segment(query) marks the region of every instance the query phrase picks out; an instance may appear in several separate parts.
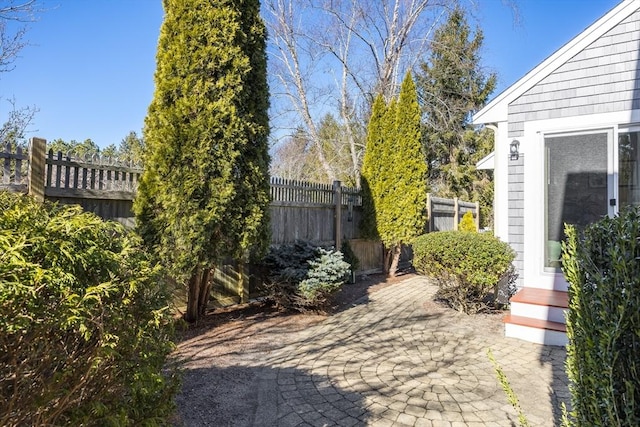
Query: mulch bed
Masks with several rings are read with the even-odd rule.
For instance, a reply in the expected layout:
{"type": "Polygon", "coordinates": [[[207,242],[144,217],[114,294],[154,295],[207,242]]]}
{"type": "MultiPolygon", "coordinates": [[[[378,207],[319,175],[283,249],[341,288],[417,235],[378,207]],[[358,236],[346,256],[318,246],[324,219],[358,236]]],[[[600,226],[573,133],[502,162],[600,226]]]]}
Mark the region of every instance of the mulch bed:
{"type": "Polygon", "coordinates": [[[241,321],[262,322],[291,323],[292,330],[298,330],[324,320],[327,316],[347,309],[355,304],[360,299],[372,293],[416,275],[412,270],[402,270],[394,277],[387,277],[383,274],[375,274],[359,276],[354,284],[345,284],[339,292],[335,294],[331,302],[330,309],[325,313],[301,313],[279,310],[263,301],[255,301],[212,310],[195,324],[189,325],[180,333],[179,342],[215,329],[222,331],[225,325],[241,321]]]}

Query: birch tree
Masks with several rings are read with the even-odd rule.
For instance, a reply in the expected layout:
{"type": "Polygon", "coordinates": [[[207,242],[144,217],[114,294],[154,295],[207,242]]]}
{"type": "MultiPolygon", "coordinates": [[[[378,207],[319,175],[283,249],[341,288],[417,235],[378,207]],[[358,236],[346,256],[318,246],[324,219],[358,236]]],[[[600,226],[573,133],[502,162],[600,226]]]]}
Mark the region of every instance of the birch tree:
{"type": "Polygon", "coordinates": [[[356,184],[360,185],[360,170],[365,144],[364,128],[370,113],[370,107],[376,95],[380,93],[387,102],[398,93],[400,79],[427,50],[429,37],[440,18],[454,0],[381,0],[372,2],[363,0],[266,0],[264,13],[271,37],[269,49],[273,59],[271,66],[273,94],[281,108],[273,113],[279,123],[301,124],[316,148],[318,161],[328,180],[335,180],[339,174],[322,145],[317,120],[329,110],[338,111],[337,117],[344,131],[341,143],[347,146],[350,175],[356,184]]]}

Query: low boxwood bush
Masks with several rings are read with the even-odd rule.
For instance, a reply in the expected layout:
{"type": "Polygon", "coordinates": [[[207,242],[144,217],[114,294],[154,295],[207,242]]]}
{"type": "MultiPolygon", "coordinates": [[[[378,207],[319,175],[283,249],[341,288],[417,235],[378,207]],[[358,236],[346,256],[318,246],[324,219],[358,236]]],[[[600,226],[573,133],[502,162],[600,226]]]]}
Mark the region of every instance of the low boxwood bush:
{"type": "Polygon", "coordinates": [[[500,280],[507,280],[510,284],[511,290],[516,277],[512,264],[515,254],[509,245],[489,234],[452,231],[446,231],[426,234],[416,238],[412,246],[414,254],[413,264],[417,272],[432,277],[439,286],[437,297],[443,300],[457,310],[467,313],[474,313],[492,307],[500,280]]]}
{"type": "Polygon", "coordinates": [[[301,311],[325,309],[330,297],[340,289],[350,268],[349,264],[344,261],[342,253],[331,249],[325,249],[307,241],[299,240],[292,244],[288,244],[271,247],[262,264],[265,272],[265,286],[268,298],[281,308],[301,311]]]}
{"type": "Polygon", "coordinates": [[[93,214],[83,212],[81,208],[38,203],[26,196],[0,191],[0,426],[47,425],[163,425],[173,410],[173,395],[177,388],[174,370],[163,372],[167,355],[173,349],[171,319],[168,309],[168,295],[162,272],[151,264],[138,238],[116,223],[103,221],[93,214]]]}
{"type": "Polygon", "coordinates": [[[622,212],[617,218],[607,218],[587,227],[581,235],[573,226],[566,227],[567,241],[563,244],[562,267],[569,284],[569,308],[567,317],[568,353],[566,364],[572,398],[571,424],[578,426],[640,426],[640,209],[632,208],[622,212]]]}

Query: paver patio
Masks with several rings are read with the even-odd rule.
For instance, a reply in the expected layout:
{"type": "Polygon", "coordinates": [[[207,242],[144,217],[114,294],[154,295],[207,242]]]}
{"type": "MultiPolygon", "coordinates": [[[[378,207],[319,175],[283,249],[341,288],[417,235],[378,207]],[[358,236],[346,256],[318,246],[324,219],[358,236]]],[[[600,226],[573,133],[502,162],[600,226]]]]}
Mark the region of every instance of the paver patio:
{"type": "Polygon", "coordinates": [[[270,353],[241,352],[231,355],[239,392],[235,396],[233,386],[226,387],[228,409],[212,394],[222,392],[212,383],[225,375],[225,370],[206,365],[206,343],[182,343],[177,355],[185,360],[186,374],[201,377],[177,398],[183,425],[292,426],[517,426],[517,413],[508,403],[486,353],[489,347],[509,379],[531,426],[551,426],[560,424],[560,402],[569,402],[569,396],[564,366],[565,352],[563,348],[542,346],[503,337],[502,326],[496,316],[466,316],[432,302],[436,287],[423,277],[414,277],[374,293],[351,308],[301,332],[276,335],[270,353]],[[211,408],[189,406],[196,394],[201,397],[211,392],[211,408]],[[225,409],[238,412],[232,416],[224,416],[225,409]]]}

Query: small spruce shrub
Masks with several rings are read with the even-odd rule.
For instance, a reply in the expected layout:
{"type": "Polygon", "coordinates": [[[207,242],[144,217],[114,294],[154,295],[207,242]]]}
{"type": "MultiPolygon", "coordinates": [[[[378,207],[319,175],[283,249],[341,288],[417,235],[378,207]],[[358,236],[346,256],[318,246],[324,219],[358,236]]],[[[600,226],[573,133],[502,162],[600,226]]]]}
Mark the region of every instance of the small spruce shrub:
{"type": "Polygon", "coordinates": [[[567,331],[568,339],[566,368],[569,379],[572,398],[572,410],[568,418],[570,425],[583,426],[640,426],[640,210],[636,207],[623,211],[617,218],[605,218],[589,226],[580,234],[574,226],[566,226],[567,240],[563,243],[562,268],[569,284],[569,308],[567,316],[567,331]]]}
{"type": "Polygon", "coordinates": [[[478,312],[495,306],[495,299],[498,283],[504,279],[508,280],[510,292],[514,292],[516,275],[512,263],[516,255],[508,244],[487,233],[463,233],[455,231],[445,231],[426,234],[415,239],[412,246],[414,254],[413,264],[417,272],[432,277],[438,285],[437,297],[455,309],[469,314],[478,312]]]}
{"type": "Polygon", "coordinates": [[[0,409],[0,426],[32,425],[164,425],[173,410],[173,398],[177,385],[173,368],[163,375],[167,355],[172,351],[172,320],[168,307],[169,293],[165,284],[163,272],[152,264],[149,257],[142,248],[140,239],[115,222],[105,222],[95,215],[83,212],[81,208],[38,203],[29,197],[0,191],[0,409]]]}
{"type": "Polygon", "coordinates": [[[477,232],[476,225],[475,221],[473,217],[473,213],[471,211],[467,211],[463,216],[459,224],[458,229],[459,231],[472,232],[477,232]]]}
{"type": "Polygon", "coordinates": [[[299,240],[292,244],[288,244],[272,247],[264,259],[262,264],[266,275],[265,284],[268,299],[272,300],[278,307],[300,311],[326,309],[330,297],[341,288],[350,267],[344,260],[341,252],[317,246],[310,242],[299,240]]]}

